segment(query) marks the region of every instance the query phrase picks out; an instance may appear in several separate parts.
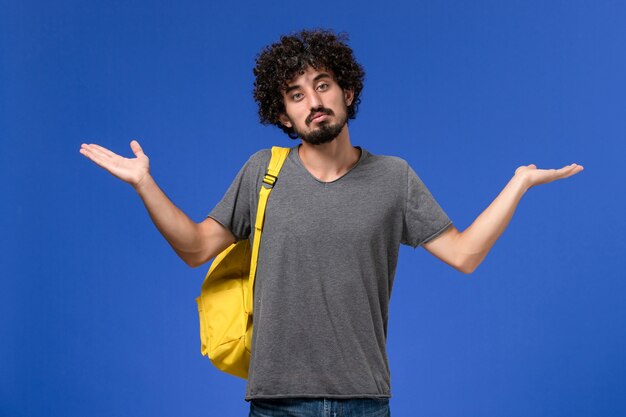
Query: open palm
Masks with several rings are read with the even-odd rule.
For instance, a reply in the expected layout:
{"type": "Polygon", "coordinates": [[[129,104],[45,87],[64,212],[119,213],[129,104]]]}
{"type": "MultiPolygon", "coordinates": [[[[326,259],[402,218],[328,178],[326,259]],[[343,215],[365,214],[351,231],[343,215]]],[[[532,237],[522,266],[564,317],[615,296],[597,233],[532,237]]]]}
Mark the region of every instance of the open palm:
{"type": "Polygon", "coordinates": [[[125,158],[103,147],[96,144],[81,144],[80,153],[111,173],[111,174],[136,187],[149,172],[149,159],[144,153],[138,141],[134,140],[129,144],[136,158],[125,158]]]}
{"type": "Polygon", "coordinates": [[[521,166],[516,169],[515,174],[524,176],[528,189],[536,185],[549,183],[555,180],[567,178],[580,172],[584,169],[584,167],[575,163],[558,169],[538,169],[534,163],[527,166],[521,166]]]}

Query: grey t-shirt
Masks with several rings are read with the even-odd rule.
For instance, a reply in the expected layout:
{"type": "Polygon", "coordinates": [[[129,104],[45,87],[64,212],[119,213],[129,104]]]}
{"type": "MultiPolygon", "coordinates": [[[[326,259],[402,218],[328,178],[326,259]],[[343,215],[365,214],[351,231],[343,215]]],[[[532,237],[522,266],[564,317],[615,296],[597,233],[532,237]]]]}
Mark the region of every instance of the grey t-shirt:
{"type": "MultiPolygon", "coordinates": [[[[398,157],[374,155],[362,148],[360,160],[349,172],[333,182],[320,182],[303,166],[296,146],[291,149],[269,199],[262,237],[254,292],[252,353],[245,399],[292,397],[327,397],[332,398],[391,397],[390,374],[386,349],[388,310],[400,243],[417,247],[439,235],[451,225],[451,221],[407,162],[398,157]]],[[[239,239],[253,238],[258,194],[271,154],[267,149],[253,154],[240,171],[223,198],[208,215],[230,230],[239,239]]]]}

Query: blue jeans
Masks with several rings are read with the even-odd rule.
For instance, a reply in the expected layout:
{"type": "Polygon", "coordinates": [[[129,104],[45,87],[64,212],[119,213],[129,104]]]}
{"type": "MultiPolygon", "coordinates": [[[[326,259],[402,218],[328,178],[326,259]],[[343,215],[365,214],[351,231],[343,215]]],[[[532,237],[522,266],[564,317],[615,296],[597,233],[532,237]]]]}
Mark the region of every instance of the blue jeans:
{"type": "Polygon", "coordinates": [[[390,417],[389,398],[356,398],[340,399],[330,398],[326,399],[318,398],[281,398],[277,399],[252,399],[250,402],[250,410],[249,417],[390,417]]]}

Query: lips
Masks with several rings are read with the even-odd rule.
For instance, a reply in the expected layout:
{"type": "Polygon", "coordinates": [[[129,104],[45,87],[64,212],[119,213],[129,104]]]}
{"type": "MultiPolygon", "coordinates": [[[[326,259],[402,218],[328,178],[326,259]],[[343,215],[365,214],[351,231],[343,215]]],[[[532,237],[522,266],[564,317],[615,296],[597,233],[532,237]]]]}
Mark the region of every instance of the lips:
{"type": "Polygon", "coordinates": [[[331,112],[329,111],[327,112],[323,111],[319,111],[310,116],[309,121],[308,123],[317,122],[319,122],[325,119],[325,117],[331,114],[331,112]]]}
{"type": "Polygon", "coordinates": [[[312,122],[314,122],[322,120],[326,115],[325,113],[318,113],[314,115],[312,119],[312,122]]]}

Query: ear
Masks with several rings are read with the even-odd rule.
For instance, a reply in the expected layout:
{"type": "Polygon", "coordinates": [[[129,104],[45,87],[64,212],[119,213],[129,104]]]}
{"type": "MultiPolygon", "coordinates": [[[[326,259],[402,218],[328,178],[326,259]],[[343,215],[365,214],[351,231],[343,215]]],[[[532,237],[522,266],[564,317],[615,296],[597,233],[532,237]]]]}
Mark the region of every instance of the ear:
{"type": "Polygon", "coordinates": [[[354,98],[354,91],[351,89],[345,89],[344,92],[344,99],[347,107],[351,105],[354,98]]]}
{"type": "Polygon", "coordinates": [[[280,122],[281,123],[288,128],[292,128],[292,124],[288,117],[284,113],[280,113],[278,117],[278,118],[280,122]]]}

